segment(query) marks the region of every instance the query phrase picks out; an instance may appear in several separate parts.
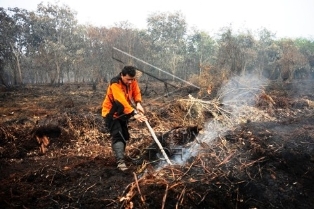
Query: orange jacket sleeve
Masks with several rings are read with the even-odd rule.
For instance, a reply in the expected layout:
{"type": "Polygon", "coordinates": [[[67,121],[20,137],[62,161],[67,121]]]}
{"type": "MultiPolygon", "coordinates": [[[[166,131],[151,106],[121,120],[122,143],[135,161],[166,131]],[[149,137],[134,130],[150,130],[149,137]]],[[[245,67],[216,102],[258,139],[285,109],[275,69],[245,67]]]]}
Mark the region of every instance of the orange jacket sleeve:
{"type": "Polygon", "coordinates": [[[116,100],[120,102],[124,107],[124,114],[130,114],[134,109],[130,104],[127,99],[127,95],[124,94],[127,94],[123,91],[118,83],[114,83],[111,85],[111,89],[113,96],[114,100],[116,100]]]}

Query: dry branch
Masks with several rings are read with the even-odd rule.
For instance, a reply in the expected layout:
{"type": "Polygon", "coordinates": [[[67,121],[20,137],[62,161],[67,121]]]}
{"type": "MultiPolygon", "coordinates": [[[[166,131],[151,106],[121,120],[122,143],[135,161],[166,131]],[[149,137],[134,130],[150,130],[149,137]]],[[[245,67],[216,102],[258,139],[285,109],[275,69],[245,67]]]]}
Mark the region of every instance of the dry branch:
{"type": "Polygon", "coordinates": [[[135,173],[133,173],[134,175],[134,177],[137,189],[140,196],[141,200],[143,204],[144,206],[145,204],[145,198],[143,197],[139,186],[137,177],[135,173]]]}
{"type": "Polygon", "coordinates": [[[166,186],[165,193],[162,200],[162,205],[161,209],[164,209],[167,196],[169,185],[167,184],[166,186]]]}
{"type": "Polygon", "coordinates": [[[232,153],[228,155],[222,162],[217,165],[217,167],[227,163],[234,154],[235,153],[232,153]]]}

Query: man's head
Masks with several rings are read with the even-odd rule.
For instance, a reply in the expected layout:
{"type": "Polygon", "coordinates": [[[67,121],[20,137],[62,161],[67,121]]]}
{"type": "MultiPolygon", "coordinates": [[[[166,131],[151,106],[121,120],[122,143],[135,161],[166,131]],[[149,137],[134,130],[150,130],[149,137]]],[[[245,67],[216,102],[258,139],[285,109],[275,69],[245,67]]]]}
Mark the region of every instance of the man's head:
{"type": "Polygon", "coordinates": [[[122,70],[120,74],[121,76],[122,81],[126,84],[130,84],[131,82],[135,80],[136,70],[136,68],[132,66],[125,66],[122,70]]]}

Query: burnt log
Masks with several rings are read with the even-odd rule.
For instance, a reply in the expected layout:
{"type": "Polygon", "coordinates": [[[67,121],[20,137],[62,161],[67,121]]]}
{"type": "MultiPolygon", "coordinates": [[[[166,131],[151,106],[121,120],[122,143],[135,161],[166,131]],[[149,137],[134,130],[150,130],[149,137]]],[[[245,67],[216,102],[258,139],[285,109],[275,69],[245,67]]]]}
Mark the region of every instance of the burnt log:
{"type": "Polygon", "coordinates": [[[47,125],[43,126],[37,127],[32,131],[34,137],[36,140],[39,146],[40,154],[45,154],[47,150],[47,146],[50,144],[50,140],[54,138],[59,138],[61,135],[61,129],[59,126],[51,125],[47,125]]]}

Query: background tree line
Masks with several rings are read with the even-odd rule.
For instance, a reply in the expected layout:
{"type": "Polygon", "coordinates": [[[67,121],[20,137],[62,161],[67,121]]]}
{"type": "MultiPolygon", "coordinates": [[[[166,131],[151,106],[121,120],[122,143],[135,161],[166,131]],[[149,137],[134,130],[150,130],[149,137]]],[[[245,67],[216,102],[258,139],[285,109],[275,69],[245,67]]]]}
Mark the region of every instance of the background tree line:
{"type": "Polygon", "coordinates": [[[60,6],[49,4],[39,4],[36,11],[29,11],[18,8],[0,8],[0,84],[7,86],[31,83],[32,84],[42,83],[59,84],[67,82],[91,82],[96,83],[107,79],[116,74],[120,69],[119,63],[113,57],[121,61],[125,64],[133,64],[146,70],[156,76],[162,76],[158,70],[114,51],[113,47],[120,49],[142,60],[179,77],[203,85],[200,78],[206,78],[209,83],[214,77],[216,82],[226,79],[231,76],[247,73],[255,73],[265,76],[270,79],[289,80],[300,78],[312,78],[314,73],[314,41],[303,38],[292,39],[286,38],[277,39],[274,33],[264,28],[253,34],[250,30],[235,33],[231,27],[222,27],[219,34],[211,35],[203,31],[196,29],[189,30],[185,18],[180,12],[168,13],[153,13],[147,19],[147,29],[141,30],[135,28],[127,22],[122,22],[111,28],[77,24],[76,13],[67,6],[60,6]]]}

